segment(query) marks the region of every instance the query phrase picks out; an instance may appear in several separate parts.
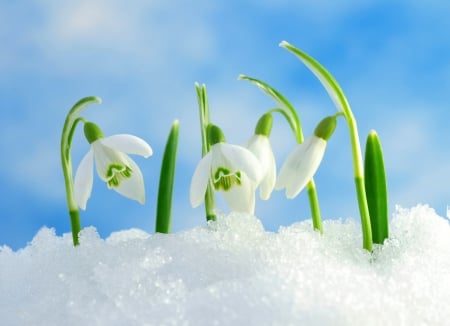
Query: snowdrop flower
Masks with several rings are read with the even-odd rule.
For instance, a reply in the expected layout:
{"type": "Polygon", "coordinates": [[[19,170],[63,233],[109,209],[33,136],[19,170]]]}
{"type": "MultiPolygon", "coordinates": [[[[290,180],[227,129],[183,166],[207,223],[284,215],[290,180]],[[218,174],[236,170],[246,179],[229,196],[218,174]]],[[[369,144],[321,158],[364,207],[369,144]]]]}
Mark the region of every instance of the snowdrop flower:
{"type": "Polygon", "coordinates": [[[290,199],[296,197],[311,179],[317,170],[322,160],[328,139],[330,138],[334,131],[336,126],[336,116],[330,116],[322,120],[316,128],[313,135],[301,144],[298,144],[294,151],[289,155],[282,167],[278,176],[276,184],[276,189],[278,190],[286,188],[286,197],[290,199]]]}
{"type": "Polygon", "coordinates": [[[190,200],[192,207],[198,207],[204,200],[205,194],[208,182],[212,182],[214,190],[223,192],[226,201],[232,210],[253,214],[255,205],[255,189],[259,184],[262,177],[262,169],[259,161],[250,151],[243,147],[225,143],[225,138],[221,130],[216,126],[209,124],[207,130],[208,138],[211,145],[210,151],[202,158],[196,168],[192,178],[190,189],[190,200]]]}
{"type": "Polygon", "coordinates": [[[105,137],[98,126],[90,122],[86,122],[84,126],[85,135],[91,146],[89,151],[80,162],[75,175],[74,184],[74,194],[77,205],[84,210],[91,194],[93,182],[93,171],[94,159],[97,172],[100,178],[105,182],[109,189],[113,189],[125,197],[136,200],[142,204],[145,202],[145,191],[142,173],[137,165],[127,154],[135,154],[147,157],[152,156],[152,148],[143,140],[135,136],[126,134],[121,134],[105,137]]]}
{"type": "Polygon", "coordinates": [[[251,151],[258,159],[261,164],[263,176],[260,185],[260,198],[264,200],[268,200],[274,188],[276,180],[276,162],[269,139],[273,121],[271,113],[267,113],[260,118],[255,129],[255,133],[247,143],[245,147],[251,151]]]}

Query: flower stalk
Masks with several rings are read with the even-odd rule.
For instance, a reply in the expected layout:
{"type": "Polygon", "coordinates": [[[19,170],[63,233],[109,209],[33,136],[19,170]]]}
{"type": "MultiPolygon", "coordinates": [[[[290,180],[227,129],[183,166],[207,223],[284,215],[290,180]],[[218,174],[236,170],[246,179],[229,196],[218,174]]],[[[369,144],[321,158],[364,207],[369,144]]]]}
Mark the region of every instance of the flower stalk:
{"type": "MultiPolygon", "coordinates": [[[[297,144],[300,144],[304,142],[304,138],[301,123],[298,115],[295,109],[289,101],[278,91],[263,81],[242,74],[237,78],[239,79],[248,81],[254,84],[275,101],[279,107],[271,110],[270,112],[278,112],[285,118],[294,134],[297,144]]],[[[309,202],[313,225],[313,229],[323,233],[323,229],[321,216],[319,203],[316,186],[313,178],[311,178],[306,185],[309,202]]]]}
{"type": "Polygon", "coordinates": [[[356,121],[349,104],[340,86],[333,76],[317,61],[309,55],[293,46],[285,41],[281,41],[280,46],[286,49],[298,57],[319,80],[322,84],[333,101],[339,112],[342,112],[347,122],[350,134],[354,172],[354,177],[361,222],[363,241],[363,248],[372,252],[372,235],[369,211],[367,201],[364,179],[364,173],[362,159],[361,149],[356,121]]]}
{"type": "MultiPolygon", "coordinates": [[[[201,136],[202,142],[202,158],[210,151],[210,145],[207,138],[207,128],[210,122],[209,111],[209,106],[207,96],[206,85],[202,83],[201,87],[198,83],[195,83],[199,109],[200,121],[201,136]]],[[[215,202],[213,186],[212,187],[211,181],[209,181],[206,188],[204,203],[205,201],[206,221],[216,221],[215,206],[215,202]]]]}
{"type": "Polygon", "coordinates": [[[80,245],[78,235],[81,230],[81,224],[78,207],[75,199],[71,155],[71,146],[73,137],[77,124],[84,120],[78,116],[88,105],[96,103],[101,103],[101,99],[99,97],[92,96],[86,97],[78,101],[71,109],[66,117],[61,138],[61,160],[64,177],[67,202],[69,211],[73,242],[74,246],[80,245]]]}

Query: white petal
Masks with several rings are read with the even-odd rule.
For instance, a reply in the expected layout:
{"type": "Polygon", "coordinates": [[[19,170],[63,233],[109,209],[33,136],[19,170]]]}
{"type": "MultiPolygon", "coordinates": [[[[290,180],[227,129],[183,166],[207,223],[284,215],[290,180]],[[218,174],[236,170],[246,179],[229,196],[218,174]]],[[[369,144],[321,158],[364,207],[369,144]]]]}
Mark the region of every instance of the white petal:
{"type": "Polygon", "coordinates": [[[86,209],[86,205],[89,198],[91,194],[93,182],[93,163],[93,152],[91,149],[83,158],[80,163],[77,169],[74,180],[74,196],[77,206],[84,210],[86,209]]]}
{"type": "Polygon", "coordinates": [[[246,146],[258,159],[262,166],[263,174],[263,178],[260,185],[260,199],[266,200],[270,198],[271,193],[274,189],[276,178],[276,163],[270,143],[268,136],[258,135],[254,135],[247,144],[246,146]]]}
{"type": "MultiPolygon", "coordinates": [[[[221,159],[228,165],[224,166],[230,168],[234,172],[238,170],[244,172],[253,183],[259,184],[263,176],[262,168],[260,163],[256,156],[247,149],[241,146],[224,143],[220,143],[213,146],[217,152],[217,156],[222,155],[221,159]]],[[[216,170],[215,162],[213,162],[212,168],[216,170]]]]}
{"type": "Polygon", "coordinates": [[[121,164],[122,165],[126,165],[127,161],[126,159],[126,155],[111,148],[107,146],[104,146],[103,142],[97,141],[92,142],[91,147],[94,153],[95,163],[96,169],[99,176],[104,182],[108,181],[106,175],[111,163],[121,164]]]}
{"type": "Polygon", "coordinates": [[[245,173],[241,173],[241,181],[242,181],[240,186],[234,185],[231,189],[227,191],[223,191],[224,197],[228,205],[233,211],[240,212],[245,212],[250,214],[254,214],[255,204],[255,184],[247,177],[245,173]]]}
{"type": "Polygon", "coordinates": [[[118,134],[107,137],[99,139],[103,145],[107,146],[115,150],[128,154],[133,154],[140,155],[147,158],[153,154],[152,149],[149,144],[142,139],[133,135],[127,134],[118,134]]]}
{"type": "Polygon", "coordinates": [[[207,185],[211,175],[211,168],[212,154],[213,153],[209,152],[202,158],[196,168],[191,180],[190,191],[190,198],[191,206],[195,208],[201,204],[204,201],[207,185]]]}
{"type": "Polygon", "coordinates": [[[112,188],[120,194],[130,199],[136,200],[143,205],[145,202],[145,191],[144,182],[141,170],[137,165],[131,158],[126,155],[124,155],[128,165],[131,169],[131,177],[127,178],[120,179],[120,182],[118,186],[112,188]]]}
{"type": "Polygon", "coordinates": [[[277,189],[286,188],[286,198],[293,198],[299,194],[300,192],[312,178],[319,166],[324,154],[326,146],[326,141],[318,137],[312,136],[303,143],[298,145],[294,151],[290,154],[281,169],[277,180],[276,187],[277,189]]]}
{"type": "Polygon", "coordinates": [[[268,168],[266,175],[262,181],[260,185],[260,198],[263,200],[268,200],[275,186],[276,180],[276,164],[275,159],[272,154],[272,157],[266,160],[270,161],[270,165],[268,168]]]}

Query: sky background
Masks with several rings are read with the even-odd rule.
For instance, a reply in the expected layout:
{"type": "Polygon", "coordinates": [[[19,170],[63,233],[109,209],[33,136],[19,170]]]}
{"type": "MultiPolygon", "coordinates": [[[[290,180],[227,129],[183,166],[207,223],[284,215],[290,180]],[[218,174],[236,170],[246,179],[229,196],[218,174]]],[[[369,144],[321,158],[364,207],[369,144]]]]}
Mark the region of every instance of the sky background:
{"type": "MultiPolygon", "coordinates": [[[[284,94],[297,109],[307,137],[322,118],[337,111],[319,81],[294,56],[278,46],[280,41],[286,40],[319,60],[335,77],[343,88],[357,120],[363,150],[367,133],[373,128],[378,132],[383,146],[388,180],[390,215],[397,205],[410,207],[420,203],[429,204],[443,217],[450,200],[450,149],[449,142],[450,104],[450,4],[444,1],[291,1],[269,0],[247,1],[124,1],[112,0],[56,1],[45,0],[24,2],[0,0],[0,105],[2,120],[0,131],[0,244],[16,249],[24,247],[42,226],[55,227],[57,234],[71,232],[59,154],[61,132],[66,114],[76,101],[92,94],[102,98],[103,104],[88,107],[83,115],[101,126],[105,134],[132,133],[151,143],[155,155],[147,159],[134,157],[144,174],[147,200],[144,206],[107,189],[95,174],[93,191],[86,210],[80,213],[83,226],[95,226],[103,238],[115,231],[136,227],[153,233],[155,223],[156,195],[163,149],[172,121],[180,120],[180,136],[174,198],[172,231],[177,231],[205,224],[203,206],[192,210],[189,201],[189,186],[192,174],[201,156],[198,109],[194,85],[196,81],[207,85],[212,121],[223,129],[229,143],[242,144],[248,140],[259,117],[273,106],[273,102],[254,86],[236,78],[241,73],[264,80],[284,94]]],[[[348,129],[343,119],[339,119],[337,130],[329,142],[323,162],[315,177],[323,219],[352,218],[359,219],[354,184],[348,129]]],[[[310,217],[306,191],[289,201],[281,190],[268,201],[257,200],[255,213],[267,229],[272,231],[310,217]]],[[[296,144],[286,122],[276,115],[271,140],[279,167],[296,144]]],[[[80,129],[75,133],[72,153],[74,170],[89,147],[80,129]]],[[[222,200],[218,200],[219,208],[228,211],[222,200]]]]}

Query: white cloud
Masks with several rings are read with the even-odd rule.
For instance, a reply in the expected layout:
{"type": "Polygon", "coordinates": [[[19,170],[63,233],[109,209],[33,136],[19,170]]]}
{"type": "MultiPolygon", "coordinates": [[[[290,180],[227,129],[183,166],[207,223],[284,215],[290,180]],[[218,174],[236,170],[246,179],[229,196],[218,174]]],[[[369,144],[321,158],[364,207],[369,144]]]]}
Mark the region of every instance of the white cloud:
{"type": "Polygon", "coordinates": [[[109,71],[116,74],[127,61],[126,66],[136,71],[152,71],[156,74],[162,75],[165,67],[171,70],[169,65],[178,66],[176,59],[182,56],[185,60],[197,62],[208,59],[215,39],[211,32],[207,21],[196,18],[208,15],[212,5],[191,6],[161,1],[135,1],[132,6],[126,1],[84,0],[69,2],[41,1],[42,23],[33,33],[35,44],[54,64],[64,68],[64,72],[76,73],[81,64],[93,65],[94,71],[109,71]]]}

